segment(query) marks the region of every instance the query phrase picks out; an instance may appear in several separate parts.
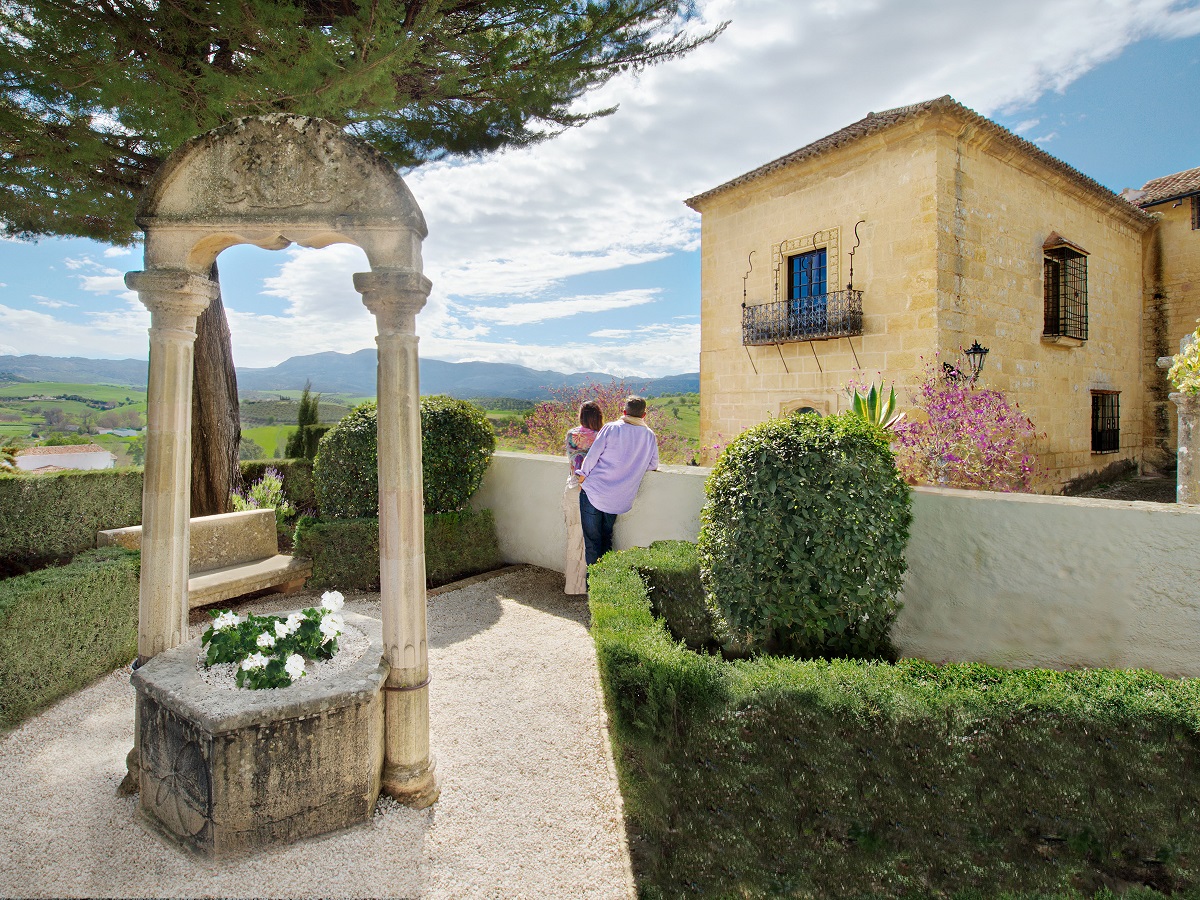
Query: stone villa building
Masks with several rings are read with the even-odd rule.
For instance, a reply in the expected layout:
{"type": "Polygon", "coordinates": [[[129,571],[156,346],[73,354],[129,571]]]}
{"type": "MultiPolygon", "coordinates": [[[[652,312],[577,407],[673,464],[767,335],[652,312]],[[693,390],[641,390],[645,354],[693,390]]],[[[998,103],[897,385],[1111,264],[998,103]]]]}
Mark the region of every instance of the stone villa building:
{"type": "Polygon", "coordinates": [[[1052,491],[1084,482],[1107,470],[1162,464],[1173,445],[1173,412],[1157,357],[1174,351],[1200,315],[1198,214],[1200,169],[1156,180],[1127,200],[948,96],[868,116],[833,134],[686,201],[702,215],[701,439],[706,446],[726,440],[752,424],[805,407],[829,414],[848,407],[844,389],[850,380],[895,382],[901,395],[934,358],[951,359],[976,342],[990,349],[979,385],[1004,391],[1045,435],[1037,448],[1052,491]]]}

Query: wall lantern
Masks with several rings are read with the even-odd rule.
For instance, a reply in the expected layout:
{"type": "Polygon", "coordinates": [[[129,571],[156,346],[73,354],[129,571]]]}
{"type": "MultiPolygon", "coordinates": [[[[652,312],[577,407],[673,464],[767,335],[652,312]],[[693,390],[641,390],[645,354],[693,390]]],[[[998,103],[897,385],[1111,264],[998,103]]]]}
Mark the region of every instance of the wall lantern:
{"type": "Polygon", "coordinates": [[[984,347],[979,344],[978,340],[975,340],[970,348],[963,351],[969,362],[971,369],[971,383],[974,384],[978,378],[984,366],[986,356],[989,352],[989,348],[984,347]]]}

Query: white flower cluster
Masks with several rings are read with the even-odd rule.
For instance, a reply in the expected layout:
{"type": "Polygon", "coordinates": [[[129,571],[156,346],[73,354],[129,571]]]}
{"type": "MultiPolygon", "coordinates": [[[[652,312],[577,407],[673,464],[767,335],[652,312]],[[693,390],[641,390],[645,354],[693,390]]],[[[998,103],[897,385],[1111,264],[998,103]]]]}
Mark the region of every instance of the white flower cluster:
{"type": "Polygon", "coordinates": [[[215,631],[223,631],[237,626],[240,622],[239,617],[231,611],[227,610],[222,612],[213,620],[212,627],[215,631]]]}
{"type": "Polygon", "coordinates": [[[304,613],[291,613],[284,622],[277,622],[275,625],[275,636],[281,640],[293,634],[299,629],[300,625],[305,619],[304,613]]]}
{"type": "Polygon", "coordinates": [[[305,660],[298,654],[292,654],[285,660],[285,670],[288,676],[294,681],[299,678],[307,675],[305,668],[305,660]]]}

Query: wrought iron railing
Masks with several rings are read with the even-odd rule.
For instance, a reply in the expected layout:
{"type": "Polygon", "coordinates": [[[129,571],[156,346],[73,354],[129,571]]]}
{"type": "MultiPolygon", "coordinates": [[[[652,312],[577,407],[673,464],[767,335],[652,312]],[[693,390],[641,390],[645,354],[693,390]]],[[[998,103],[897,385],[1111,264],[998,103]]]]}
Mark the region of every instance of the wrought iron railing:
{"type": "Polygon", "coordinates": [[[743,306],[743,344],[748,345],[761,345],[800,341],[821,340],[862,335],[862,290],[845,290],[797,300],[785,300],[750,306],[743,306]]]}

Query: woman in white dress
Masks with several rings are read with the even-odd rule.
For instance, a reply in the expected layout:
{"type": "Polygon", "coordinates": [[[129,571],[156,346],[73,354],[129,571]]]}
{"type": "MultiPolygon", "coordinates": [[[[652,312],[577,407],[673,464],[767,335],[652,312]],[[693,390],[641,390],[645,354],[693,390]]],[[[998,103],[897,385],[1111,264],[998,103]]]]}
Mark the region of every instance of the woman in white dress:
{"type": "Polygon", "coordinates": [[[601,408],[596,401],[588,401],[581,405],[579,411],[579,425],[568,432],[565,441],[569,470],[563,498],[563,507],[567,536],[565,563],[565,594],[584,594],[587,590],[587,572],[583,533],[580,518],[580,482],[577,472],[603,423],[601,408]]]}

